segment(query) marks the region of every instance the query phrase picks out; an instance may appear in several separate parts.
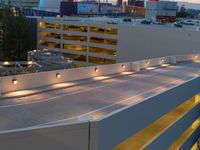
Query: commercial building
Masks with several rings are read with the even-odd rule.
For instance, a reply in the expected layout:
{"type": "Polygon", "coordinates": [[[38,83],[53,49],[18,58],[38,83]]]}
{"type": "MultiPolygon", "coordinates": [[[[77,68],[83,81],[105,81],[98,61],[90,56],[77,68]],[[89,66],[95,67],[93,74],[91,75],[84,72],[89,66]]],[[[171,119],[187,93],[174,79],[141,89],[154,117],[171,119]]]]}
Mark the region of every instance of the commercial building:
{"type": "Polygon", "coordinates": [[[159,25],[141,25],[139,21],[133,19],[132,22],[122,22],[122,19],[116,19],[100,17],[98,18],[68,18],[38,18],[38,41],[37,48],[41,49],[45,48],[61,52],[65,56],[69,57],[75,60],[77,64],[83,66],[99,64],[109,64],[129,61],[150,58],[165,56],[191,53],[195,53],[199,52],[200,42],[199,44],[200,32],[195,29],[198,27],[189,28],[185,27],[185,29],[176,28],[169,25],[157,26],[159,25]]]}
{"type": "Polygon", "coordinates": [[[0,145],[2,150],[56,150],[137,150],[141,149],[150,150],[191,150],[199,150],[200,126],[200,54],[191,54],[189,55],[183,55],[163,57],[109,65],[93,66],[80,68],[60,70],[39,73],[1,77],[1,89],[0,114],[1,118],[0,127],[0,145]]]}
{"type": "Polygon", "coordinates": [[[39,1],[40,0],[12,0],[12,4],[16,7],[23,8],[29,8],[38,7],[39,1]]]}
{"type": "Polygon", "coordinates": [[[177,7],[178,9],[177,2],[167,1],[147,1],[146,6],[146,18],[155,20],[156,19],[166,19],[164,20],[172,22],[175,21],[176,17],[177,7]]]}
{"type": "Polygon", "coordinates": [[[108,13],[119,12],[120,9],[110,3],[99,3],[95,1],[83,1],[79,2],[69,1],[62,1],[61,3],[60,12],[61,16],[74,16],[86,14],[86,15],[99,14],[99,13],[104,14],[108,13]]]}

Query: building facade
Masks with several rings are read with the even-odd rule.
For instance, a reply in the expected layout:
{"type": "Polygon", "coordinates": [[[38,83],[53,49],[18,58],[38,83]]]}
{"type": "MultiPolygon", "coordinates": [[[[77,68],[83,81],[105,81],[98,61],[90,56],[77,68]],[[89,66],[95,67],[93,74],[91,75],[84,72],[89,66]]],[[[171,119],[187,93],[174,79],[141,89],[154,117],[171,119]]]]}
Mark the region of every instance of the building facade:
{"type": "Polygon", "coordinates": [[[76,61],[76,62],[82,66],[96,64],[111,64],[116,63],[116,53],[117,39],[118,31],[117,27],[105,23],[101,24],[89,21],[84,21],[82,22],[74,20],[66,20],[57,18],[59,20],[54,19],[52,23],[52,19],[38,20],[38,49],[47,48],[62,52],[63,56],[69,57],[76,61]]]}
{"type": "Polygon", "coordinates": [[[29,8],[38,7],[39,3],[39,0],[13,0],[11,1],[12,3],[15,7],[24,8],[29,8]]]}
{"type": "Polygon", "coordinates": [[[193,30],[185,28],[186,29],[182,29],[166,26],[161,27],[154,25],[145,26],[135,22],[134,19],[131,23],[126,23],[120,22],[123,20],[116,20],[112,19],[102,20],[102,18],[91,18],[87,19],[75,18],[38,18],[38,33],[37,48],[40,49],[46,48],[61,52],[65,56],[69,57],[75,60],[79,65],[83,66],[99,64],[110,64],[114,63],[131,61],[148,58],[152,58],[173,55],[185,54],[192,53],[197,53],[199,50],[200,44],[198,39],[200,38],[200,32],[196,31],[196,27],[193,28],[193,30]]]}
{"type": "Polygon", "coordinates": [[[166,19],[168,21],[174,21],[176,17],[177,7],[178,9],[177,4],[177,2],[165,1],[157,1],[159,2],[152,1],[148,1],[146,4],[146,18],[155,20],[156,19],[166,19]]]}

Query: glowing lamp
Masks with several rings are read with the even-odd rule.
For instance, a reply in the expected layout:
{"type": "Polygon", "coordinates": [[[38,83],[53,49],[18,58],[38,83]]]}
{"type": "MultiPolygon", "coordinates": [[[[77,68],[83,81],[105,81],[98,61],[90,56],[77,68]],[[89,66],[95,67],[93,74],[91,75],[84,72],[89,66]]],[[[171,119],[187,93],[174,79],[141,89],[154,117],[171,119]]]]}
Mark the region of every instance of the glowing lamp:
{"type": "Polygon", "coordinates": [[[59,78],[61,77],[60,73],[56,73],[56,77],[59,78]]]}
{"type": "Polygon", "coordinates": [[[98,72],[99,71],[98,68],[93,69],[96,71],[94,72],[98,72]]]}
{"type": "Polygon", "coordinates": [[[14,85],[18,83],[18,80],[17,79],[13,79],[12,81],[12,85],[13,83],[14,85]]]}

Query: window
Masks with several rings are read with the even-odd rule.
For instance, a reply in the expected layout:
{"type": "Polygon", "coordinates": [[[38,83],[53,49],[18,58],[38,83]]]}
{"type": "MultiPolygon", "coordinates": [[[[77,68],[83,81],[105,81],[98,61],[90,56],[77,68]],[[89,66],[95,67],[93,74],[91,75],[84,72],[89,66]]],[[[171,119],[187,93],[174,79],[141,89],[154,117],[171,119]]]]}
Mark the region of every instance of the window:
{"type": "Polygon", "coordinates": [[[118,31],[118,30],[114,28],[104,28],[94,27],[90,27],[90,32],[98,33],[105,34],[109,34],[116,35],[118,31]]]}
{"type": "Polygon", "coordinates": [[[63,53],[63,56],[66,57],[70,58],[76,61],[81,61],[86,62],[86,56],[77,54],[75,54],[63,53]]]}
{"type": "Polygon", "coordinates": [[[63,48],[67,50],[71,50],[80,51],[87,51],[87,46],[77,45],[67,44],[63,44],[63,48]]]}
{"type": "Polygon", "coordinates": [[[45,32],[40,32],[40,35],[44,37],[53,38],[60,39],[60,34],[53,33],[45,32]]]}
{"type": "Polygon", "coordinates": [[[61,27],[61,25],[60,24],[56,24],[50,23],[40,22],[39,24],[40,28],[44,28],[44,29],[48,28],[53,29],[60,29],[61,27]]]}
{"type": "Polygon", "coordinates": [[[81,26],[67,25],[63,25],[63,30],[72,31],[85,32],[87,32],[87,26],[81,26]]]}
{"type": "Polygon", "coordinates": [[[89,61],[90,63],[101,64],[113,64],[117,62],[114,60],[102,58],[94,57],[89,56],[89,61]]]}
{"type": "Polygon", "coordinates": [[[87,37],[85,36],[73,35],[67,34],[63,34],[63,39],[68,40],[78,41],[82,41],[86,42],[87,41],[87,37]]]}
{"type": "Polygon", "coordinates": [[[97,43],[108,44],[112,45],[116,45],[117,44],[117,40],[115,39],[111,39],[101,38],[95,37],[91,37],[90,40],[90,42],[97,43]]]}
{"type": "Polygon", "coordinates": [[[43,46],[54,48],[60,48],[60,43],[54,42],[52,42],[41,40],[40,39],[39,43],[42,47],[43,46]]]}
{"type": "Polygon", "coordinates": [[[116,51],[114,48],[113,50],[104,48],[93,47],[89,47],[89,51],[94,53],[98,53],[107,55],[111,55],[116,56],[116,51]]]}

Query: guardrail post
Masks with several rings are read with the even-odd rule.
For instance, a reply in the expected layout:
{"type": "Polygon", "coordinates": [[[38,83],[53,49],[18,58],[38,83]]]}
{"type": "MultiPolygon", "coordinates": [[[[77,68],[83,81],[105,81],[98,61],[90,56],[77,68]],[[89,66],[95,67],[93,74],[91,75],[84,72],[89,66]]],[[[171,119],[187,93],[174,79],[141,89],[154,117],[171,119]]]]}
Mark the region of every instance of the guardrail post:
{"type": "Polygon", "coordinates": [[[176,57],[174,56],[170,56],[169,59],[169,63],[172,64],[176,64],[177,62],[176,57]]]}

